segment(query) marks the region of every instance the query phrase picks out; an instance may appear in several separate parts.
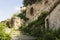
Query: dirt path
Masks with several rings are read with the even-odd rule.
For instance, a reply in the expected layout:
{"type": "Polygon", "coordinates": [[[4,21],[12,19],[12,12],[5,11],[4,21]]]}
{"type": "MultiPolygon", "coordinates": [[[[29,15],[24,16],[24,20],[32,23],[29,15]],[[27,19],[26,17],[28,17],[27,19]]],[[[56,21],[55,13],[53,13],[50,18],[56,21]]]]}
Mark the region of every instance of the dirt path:
{"type": "Polygon", "coordinates": [[[6,33],[10,33],[11,39],[12,40],[34,40],[35,38],[31,36],[29,36],[25,34],[24,35],[21,31],[13,29],[6,28],[6,30],[5,28],[6,33]]]}

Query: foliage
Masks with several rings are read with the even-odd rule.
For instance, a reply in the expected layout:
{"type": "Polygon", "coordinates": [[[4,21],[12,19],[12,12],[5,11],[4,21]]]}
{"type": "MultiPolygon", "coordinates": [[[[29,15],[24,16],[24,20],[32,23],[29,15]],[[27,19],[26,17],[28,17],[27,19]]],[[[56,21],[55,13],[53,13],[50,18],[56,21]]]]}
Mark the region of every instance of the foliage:
{"type": "Polygon", "coordinates": [[[18,15],[17,16],[26,21],[29,19],[27,18],[25,18],[27,17],[23,14],[21,13],[18,15]]]}
{"type": "Polygon", "coordinates": [[[10,38],[9,34],[5,33],[4,28],[6,27],[6,23],[2,22],[0,24],[0,40],[10,40],[10,38]]]}
{"type": "Polygon", "coordinates": [[[32,5],[34,3],[42,1],[40,0],[24,0],[24,4],[23,2],[24,6],[27,6],[28,4],[32,5]]]}
{"type": "Polygon", "coordinates": [[[38,37],[37,40],[60,40],[60,32],[57,32],[60,31],[60,29],[59,29],[56,31],[51,31],[51,30],[47,32],[46,32],[41,36],[43,37],[38,37]]]}

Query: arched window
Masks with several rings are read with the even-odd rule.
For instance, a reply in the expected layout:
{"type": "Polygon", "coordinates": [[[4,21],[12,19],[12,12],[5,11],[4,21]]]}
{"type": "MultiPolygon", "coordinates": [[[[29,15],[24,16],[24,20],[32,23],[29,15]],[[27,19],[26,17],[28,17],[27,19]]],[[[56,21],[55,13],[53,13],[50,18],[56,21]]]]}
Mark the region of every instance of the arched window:
{"type": "Polygon", "coordinates": [[[31,7],[30,12],[30,13],[32,16],[34,11],[33,7],[31,7]]]}

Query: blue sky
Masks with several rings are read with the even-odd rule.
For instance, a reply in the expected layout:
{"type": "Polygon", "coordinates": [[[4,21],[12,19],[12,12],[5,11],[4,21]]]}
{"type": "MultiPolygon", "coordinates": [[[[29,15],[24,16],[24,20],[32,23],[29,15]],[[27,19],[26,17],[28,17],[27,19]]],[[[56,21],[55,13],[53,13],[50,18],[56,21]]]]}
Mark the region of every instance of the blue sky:
{"type": "Polygon", "coordinates": [[[10,18],[14,13],[18,11],[17,8],[21,6],[23,6],[23,0],[0,0],[0,21],[5,20],[8,18],[10,18]]]}

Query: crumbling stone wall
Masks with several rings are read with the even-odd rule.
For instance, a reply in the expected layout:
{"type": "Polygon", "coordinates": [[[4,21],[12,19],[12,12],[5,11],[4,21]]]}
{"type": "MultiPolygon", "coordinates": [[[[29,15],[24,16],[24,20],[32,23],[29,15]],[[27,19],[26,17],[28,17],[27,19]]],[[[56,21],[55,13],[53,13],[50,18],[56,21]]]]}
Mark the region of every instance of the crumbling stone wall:
{"type": "Polygon", "coordinates": [[[26,17],[29,18],[29,21],[26,22],[26,23],[29,23],[37,19],[40,15],[42,11],[48,11],[48,12],[51,12],[56,3],[57,4],[59,2],[59,0],[42,0],[41,2],[35,3],[31,5],[28,5],[26,6],[27,7],[27,10],[26,10],[26,17]],[[30,10],[31,8],[33,8],[33,13],[31,14],[31,11],[30,10]],[[33,14],[33,15],[32,15],[33,14]]]}
{"type": "Polygon", "coordinates": [[[24,21],[21,19],[19,19],[21,18],[16,16],[14,17],[10,18],[12,19],[7,20],[7,22],[6,23],[9,28],[15,27],[17,30],[22,24],[23,26],[24,21]]]}
{"type": "Polygon", "coordinates": [[[18,17],[14,17],[14,26],[17,30],[23,23],[23,21],[18,17]]]}
{"type": "Polygon", "coordinates": [[[52,29],[52,30],[55,30],[55,29],[57,30],[60,27],[60,23],[59,23],[59,12],[60,12],[59,9],[60,9],[59,7],[60,0],[42,0],[41,2],[37,2],[32,4],[32,5],[29,5],[29,4],[26,6],[27,7],[27,10],[26,10],[26,17],[29,18],[29,21],[26,22],[27,24],[37,19],[40,15],[42,11],[48,11],[49,12],[48,16],[46,17],[46,19],[45,19],[45,27],[47,30],[51,30],[52,29]],[[31,11],[30,10],[31,10],[31,8],[33,8],[33,11],[31,15],[31,11]],[[33,15],[32,15],[33,14],[33,15]]]}

